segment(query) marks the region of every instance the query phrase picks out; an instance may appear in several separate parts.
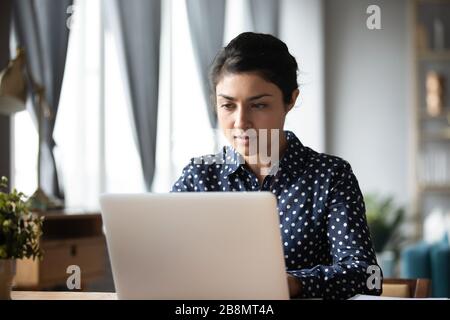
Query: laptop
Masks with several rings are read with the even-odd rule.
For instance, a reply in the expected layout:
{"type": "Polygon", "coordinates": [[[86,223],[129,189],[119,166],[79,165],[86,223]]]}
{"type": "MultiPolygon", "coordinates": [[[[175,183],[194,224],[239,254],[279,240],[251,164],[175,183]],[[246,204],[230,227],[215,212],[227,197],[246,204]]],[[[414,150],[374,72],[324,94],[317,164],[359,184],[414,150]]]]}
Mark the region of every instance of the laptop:
{"type": "Polygon", "coordinates": [[[116,291],[119,299],[171,299],[246,300],[289,299],[289,294],[285,264],[275,196],[269,192],[209,192],[205,193],[133,194],[107,194],[100,197],[101,208],[116,291]]]}

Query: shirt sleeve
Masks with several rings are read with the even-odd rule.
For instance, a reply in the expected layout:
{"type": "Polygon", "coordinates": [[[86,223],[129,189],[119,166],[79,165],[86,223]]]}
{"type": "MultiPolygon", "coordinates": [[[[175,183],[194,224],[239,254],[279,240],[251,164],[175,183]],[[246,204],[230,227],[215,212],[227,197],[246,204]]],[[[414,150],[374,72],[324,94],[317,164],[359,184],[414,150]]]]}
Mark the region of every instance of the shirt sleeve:
{"type": "Polygon", "coordinates": [[[195,176],[194,169],[194,161],[192,158],[191,160],[188,165],[187,165],[183,168],[181,176],[178,179],[173,185],[171,189],[171,192],[192,192],[197,191],[193,188],[195,188],[194,183],[194,174],[195,176]]]}
{"type": "Polygon", "coordinates": [[[366,220],[364,200],[357,181],[349,163],[344,161],[343,165],[332,173],[327,201],[325,203],[326,225],[327,223],[326,234],[331,265],[318,265],[310,269],[292,270],[288,272],[297,278],[301,284],[301,298],[347,299],[357,294],[380,295],[382,291],[382,272],[377,263],[368,226],[366,220]]]}

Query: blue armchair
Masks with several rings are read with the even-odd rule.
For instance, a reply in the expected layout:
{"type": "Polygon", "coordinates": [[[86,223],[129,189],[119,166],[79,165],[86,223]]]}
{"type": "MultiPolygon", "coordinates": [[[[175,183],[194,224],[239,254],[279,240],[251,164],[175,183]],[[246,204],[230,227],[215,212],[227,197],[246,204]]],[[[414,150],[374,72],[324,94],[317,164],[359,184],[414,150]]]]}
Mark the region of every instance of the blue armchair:
{"type": "Polygon", "coordinates": [[[446,297],[450,298],[450,247],[447,234],[445,237],[439,242],[432,244],[427,243],[423,241],[406,247],[401,253],[401,278],[426,278],[431,279],[432,297],[446,297]]]}

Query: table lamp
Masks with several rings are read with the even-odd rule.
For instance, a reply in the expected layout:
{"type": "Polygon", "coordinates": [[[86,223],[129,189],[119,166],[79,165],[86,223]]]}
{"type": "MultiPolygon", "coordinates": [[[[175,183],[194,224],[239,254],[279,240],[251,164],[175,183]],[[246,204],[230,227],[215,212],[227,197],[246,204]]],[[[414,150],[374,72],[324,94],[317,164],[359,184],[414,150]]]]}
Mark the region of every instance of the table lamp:
{"type": "Polygon", "coordinates": [[[9,63],[7,67],[0,74],[0,114],[4,115],[8,115],[25,110],[26,106],[27,89],[24,72],[25,58],[23,50],[18,49],[17,57],[9,63]]]}
{"type": "Polygon", "coordinates": [[[37,210],[59,209],[63,208],[63,204],[61,200],[47,196],[41,187],[40,169],[41,153],[43,134],[43,118],[52,116],[51,111],[45,99],[45,88],[37,83],[33,78],[26,70],[26,58],[24,49],[20,48],[17,51],[17,55],[0,74],[0,114],[7,115],[22,111],[26,109],[27,94],[30,88],[37,98],[38,114],[38,132],[39,136],[38,153],[38,170],[37,174],[38,180],[38,188],[30,198],[31,208],[37,210]],[[30,82],[30,86],[26,85],[30,82]]]}

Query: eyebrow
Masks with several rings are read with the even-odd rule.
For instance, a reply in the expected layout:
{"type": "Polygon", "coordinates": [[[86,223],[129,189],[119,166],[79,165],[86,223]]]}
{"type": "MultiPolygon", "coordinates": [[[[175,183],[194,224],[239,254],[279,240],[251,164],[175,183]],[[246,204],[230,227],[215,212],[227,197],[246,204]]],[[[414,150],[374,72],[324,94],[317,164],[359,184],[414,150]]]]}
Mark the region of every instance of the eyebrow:
{"type": "MultiPolygon", "coordinates": [[[[265,97],[270,97],[273,95],[267,94],[262,94],[254,96],[253,96],[247,99],[247,101],[251,101],[259,99],[265,97]]],[[[219,94],[217,95],[231,101],[235,101],[236,99],[233,97],[222,94],[219,94]]]]}

